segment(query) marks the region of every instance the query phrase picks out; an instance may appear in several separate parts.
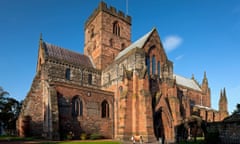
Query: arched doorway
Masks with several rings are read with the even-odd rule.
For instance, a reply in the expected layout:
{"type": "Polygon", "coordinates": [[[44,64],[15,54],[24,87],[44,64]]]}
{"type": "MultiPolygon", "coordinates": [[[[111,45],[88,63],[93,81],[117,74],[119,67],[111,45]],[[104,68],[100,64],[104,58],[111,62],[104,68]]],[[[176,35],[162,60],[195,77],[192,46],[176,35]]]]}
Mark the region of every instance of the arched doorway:
{"type": "Polygon", "coordinates": [[[154,112],[153,116],[154,132],[156,139],[162,143],[164,143],[165,137],[163,122],[162,115],[162,107],[161,107],[156,111],[154,112]]]}

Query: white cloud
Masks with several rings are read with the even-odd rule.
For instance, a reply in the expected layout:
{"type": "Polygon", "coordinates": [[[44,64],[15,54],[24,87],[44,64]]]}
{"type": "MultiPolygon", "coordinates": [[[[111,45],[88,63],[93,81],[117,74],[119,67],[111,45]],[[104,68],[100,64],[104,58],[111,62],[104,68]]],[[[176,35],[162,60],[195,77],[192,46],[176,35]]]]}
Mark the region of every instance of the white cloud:
{"type": "Polygon", "coordinates": [[[171,51],[175,49],[180,45],[182,45],[180,44],[184,41],[183,40],[181,37],[174,35],[169,35],[171,36],[167,36],[163,41],[163,45],[165,49],[167,52],[171,51]]]}
{"type": "Polygon", "coordinates": [[[185,55],[180,55],[176,57],[175,60],[181,60],[184,56],[185,55]]]}

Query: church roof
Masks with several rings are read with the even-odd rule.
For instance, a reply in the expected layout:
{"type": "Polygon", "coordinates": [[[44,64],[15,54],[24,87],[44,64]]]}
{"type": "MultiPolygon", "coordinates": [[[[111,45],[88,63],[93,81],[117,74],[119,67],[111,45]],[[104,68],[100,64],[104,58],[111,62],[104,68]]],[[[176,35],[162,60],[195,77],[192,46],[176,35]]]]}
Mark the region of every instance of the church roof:
{"type": "Polygon", "coordinates": [[[201,105],[193,105],[196,107],[207,110],[215,110],[210,107],[205,106],[201,105]]]}
{"type": "Polygon", "coordinates": [[[115,60],[119,59],[120,58],[126,54],[130,51],[135,48],[142,48],[146,42],[149,37],[156,28],[153,28],[151,31],[146,34],[136,41],[122,51],[116,56],[115,60]]]}
{"type": "Polygon", "coordinates": [[[194,80],[183,77],[175,74],[172,76],[176,77],[176,83],[179,85],[187,87],[198,91],[201,91],[201,88],[199,86],[194,80]]]}
{"type": "Polygon", "coordinates": [[[46,56],[55,59],[65,61],[70,63],[84,66],[89,67],[93,67],[93,65],[90,59],[85,55],[80,54],[63,48],[50,44],[44,42],[43,45],[45,52],[46,56]]]}

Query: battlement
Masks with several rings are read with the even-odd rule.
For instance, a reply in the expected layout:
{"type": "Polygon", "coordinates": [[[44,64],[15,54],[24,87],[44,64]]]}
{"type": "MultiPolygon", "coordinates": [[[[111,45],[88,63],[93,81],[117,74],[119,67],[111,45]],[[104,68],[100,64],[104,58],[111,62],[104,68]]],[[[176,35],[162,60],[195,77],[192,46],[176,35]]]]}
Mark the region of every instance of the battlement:
{"type": "Polygon", "coordinates": [[[107,7],[107,4],[105,2],[101,1],[98,6],[94,11],[90,17],[89,17],[85,23],[85,30],[86,28],[92,20],[96,17],[98,13],[102,11],[107,12],[107,13],[119,18],[127,23],[131,25],[131,17],[127,15],[123,14],[125,13],[121,11],[117,11],[116,8],[112,7],[113,6],[107,7]]]}

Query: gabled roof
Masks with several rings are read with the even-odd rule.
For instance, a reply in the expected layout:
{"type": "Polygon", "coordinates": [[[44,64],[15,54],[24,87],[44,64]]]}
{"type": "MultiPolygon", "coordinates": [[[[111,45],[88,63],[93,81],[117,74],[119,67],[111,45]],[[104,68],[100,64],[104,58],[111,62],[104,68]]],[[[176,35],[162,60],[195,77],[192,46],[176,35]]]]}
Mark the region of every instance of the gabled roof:
{"type": "Polygon", "coordinates": [[[122,51],[116,56],[115,60],[116,60],[123,56],[133,49],[136,48],[142,48],[148,39],[150,35],[151,35],[154,30],[156,30],[156,28],[153,28],[151,31],[146,34],[136,41],[122,51]]]}
{"type": "Polygon", "coordinates": [[[194,80],[183,77],[175,74],[172,76],[176,77],[176,82],[178,85],[187,87],[198,91],[202,91],[198,84],[194,81],[194,80]]]}
{"type": "Polygon", "coordinates": [[[45,53],[45,55],[49,58],[51,58],[64,61],[78,65],[81,65],[87,67],[93,67],[93,65],[90,59],[85,55],[80,54],[63,48],[50,44],[43,42],[43,46],[45,53]]]}

